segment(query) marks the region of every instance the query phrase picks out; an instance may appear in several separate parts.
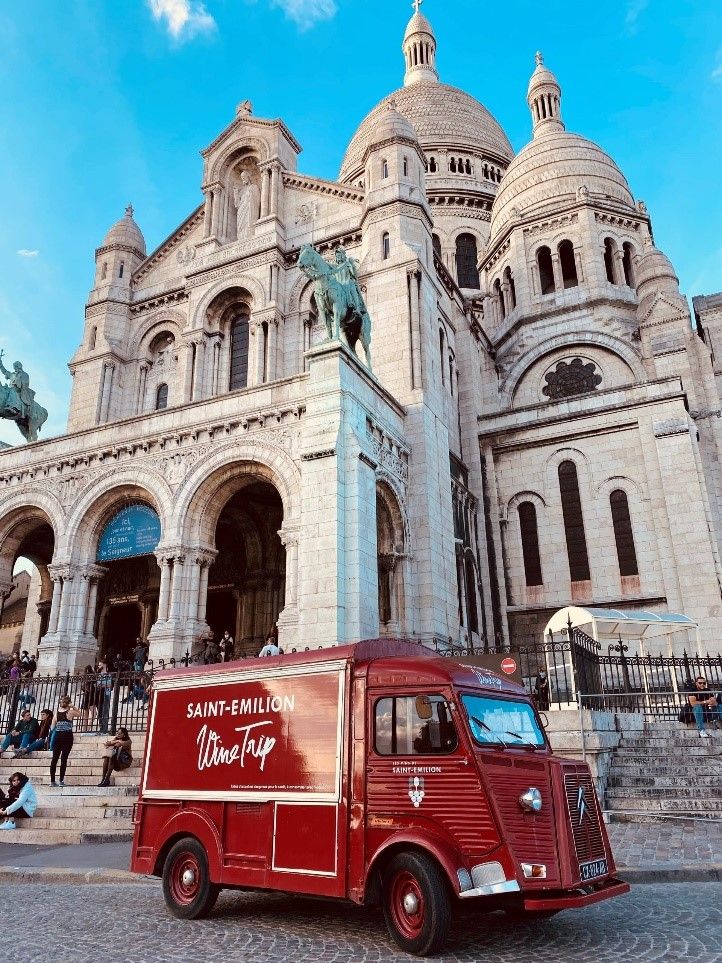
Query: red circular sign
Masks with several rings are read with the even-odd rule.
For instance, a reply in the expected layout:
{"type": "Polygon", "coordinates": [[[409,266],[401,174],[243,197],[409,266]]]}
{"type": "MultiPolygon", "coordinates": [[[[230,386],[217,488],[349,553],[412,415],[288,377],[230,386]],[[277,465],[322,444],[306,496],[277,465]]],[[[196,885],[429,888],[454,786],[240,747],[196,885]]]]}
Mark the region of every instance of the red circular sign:
{"type": "Polygon", "coordinates": [[[517,670],[517,665],[514,659],[509,657],[502,660],[501,665],[502,671],[506,674],[512,674],[517,670]]]}

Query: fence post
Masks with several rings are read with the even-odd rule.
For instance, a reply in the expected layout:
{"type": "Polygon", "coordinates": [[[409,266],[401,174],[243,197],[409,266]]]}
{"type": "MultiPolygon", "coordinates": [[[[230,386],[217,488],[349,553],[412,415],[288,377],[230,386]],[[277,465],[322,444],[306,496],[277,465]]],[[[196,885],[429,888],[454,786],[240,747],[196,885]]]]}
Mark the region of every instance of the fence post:
{"type": "Polygon", "coordinates": [[[579,715],[582,755],[583,762],[586,764],[586,742],[585,738],[583,697],[581,693],[577,692],[578,707],[579,715]]]}
{"type": "Polygon", "coordinates": [[[109,733],[114,734],[117,729],[119,702],[120,690],[120,671],[115,676],[114,686],[112,696],[111,719],[110,717],[109,733]]]}

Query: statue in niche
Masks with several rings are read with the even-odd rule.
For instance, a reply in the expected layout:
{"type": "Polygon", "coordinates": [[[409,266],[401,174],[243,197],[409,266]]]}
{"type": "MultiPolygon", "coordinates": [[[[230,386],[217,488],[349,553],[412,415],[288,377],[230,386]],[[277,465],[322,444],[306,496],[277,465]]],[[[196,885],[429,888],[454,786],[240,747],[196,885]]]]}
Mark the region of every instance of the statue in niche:
{"type": "Polygon", "coordinates": [[[241,239],[249,234],[251,228],[258,218],[260,199],[260,192],[258,188],[252,181],[248,172],[244,170],[240,176],[240,182],[234,189],[233,195],[236,208],[236,221],[237,239],[241,239]]]}

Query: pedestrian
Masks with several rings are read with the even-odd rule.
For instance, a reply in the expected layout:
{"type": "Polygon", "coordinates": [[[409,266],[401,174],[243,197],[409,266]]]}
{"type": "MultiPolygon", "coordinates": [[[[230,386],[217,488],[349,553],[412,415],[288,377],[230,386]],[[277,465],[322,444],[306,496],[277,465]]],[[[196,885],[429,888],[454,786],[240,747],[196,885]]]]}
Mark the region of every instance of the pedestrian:
{"type": "Polygon", "coordinates": [[[145,666],[148,651],[141,637],[137,637],[133,654],[134,666],[135,671],[142,672],[145,666]]]}
{"type": "Polygon", "coordinates": [[[35,751],[51,749],[51,742],[53,722],[53,711],[47,708],[40,711],[39,727],[35,737],[26,747],[18,749],[15,754],[16,758],[27,755],[35,751]]]}
{"type": "Polygon", "coordinates": [[[35,704],[36,700],[32,690],[32,686],[29,681],[25,681],[18,696],[18,703],[21,710],[34,704],[35,704]]]}
{"type": "Polygon", "coordinates": [[[204,655],[205,664],[214,664],[221,661],[221,652],[218,643],[215,639],[215,634],[211,632],[204,655]]]}
{"type": "Polygon", "coordinates": [[[16,723],[6,735],[0,747],[0,756],[10,748],[11,746],[17,750],[24,749],[35,739],[39,728],[39,721],[33,717],[30,709],[22,709],[20,721],[16,723]]]}
{"type": "Polygon", "coordinates": [[[704,677],[700,676],[695,679],[695,687],[688,697],[700,738],[710,738],[705,726],[706,722],[716,723],[722,727],[722,716],[716,694],[710,690],[704,677]]]}
{"type": "Polygon", "coordinates": [[[97,692],[97,708],[99,720],[99,729],[100,733],[104,734],[108,732],[111,696],[114,684],[114,679],[107,662],[100,661],[98,665],[98,674],[95,684],[97,692]]]}
{"type": "Polygon", "coordinates": [[[98,699],[102,694],[96,686],[93,678],[94,670],[92,665],[88,664],[83,671],[83,677],[81,683],[81,707],[83,718],[83,722],[88,728],[92,720],[93,711],[98,712],[98,699]]]}
{"type": "Polygon", "coordinates": [[[546,671],[543,667],[538,673],[536,677],[534,690],[536,706],[539,711],[549,710],[550,706],[550,686],[546,671]]]}
{"type": "Polygon", "coordinates": [[[128,768],[132,763],[132,744],[127,728],[120,726],[117,730],[114,737],[105,743],[105,749],[103,753],[103,775],[98,787],[110,787],[110,777],[113,771],[122,771],[128,768]]]}
{"type": "Polygon", "coordinates": [[[9,678],[11,681],[15,681],[19,680],[21,675],[22,671],[19,659],[15,657],[10,667],[9,674],[9,678]]]}
{"type": "Polygon", "coordinates": [[[277,656],[281,654],[281,650],[277,644],[273,632],[268,634],[265,644],[259,653],[259,657],[273,656],[277,656]]]}
{"type": "Polygon", "coordinates": [[[222,661],[230,661],[234,658],[235,650],[235,642],[228,629],[225,629],[220,645],[222,653],[222,661]]]}
{"type": "Polygon", "coordinates": [[[63,695],[60,700],[59,707],[56,714],[55,730],[50,768],[50,787],[65,786],[64,780],[66,771],[68,758],[74,742],[73,729],[73,720],[79,716],[81,712],[72,705],[69,695],[63,695]],[[60,777],[57,784],[55,779],[58,760],[60,760],[60,777]]]}
{"type": "Polygon", "coordinates": [[[0,816],[5,817],[5,821],[0,825],[0,830],[16,830],[16,818],[32,818],[37,806],[37,796],[28,776],[24,773],[16,772],[11,775],[9,779],[10,788],[7,794],[0,788],[0,816]]]}

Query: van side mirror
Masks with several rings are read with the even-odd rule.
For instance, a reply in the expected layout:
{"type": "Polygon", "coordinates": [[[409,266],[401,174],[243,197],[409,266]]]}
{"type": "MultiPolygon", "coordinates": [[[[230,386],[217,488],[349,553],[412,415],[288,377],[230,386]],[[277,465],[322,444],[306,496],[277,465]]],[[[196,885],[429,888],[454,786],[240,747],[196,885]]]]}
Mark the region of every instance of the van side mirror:
{"type": "Polygon", "coordinates": [[[423,720],[430,720],[433,716],[433,709],[428,696],[424,695],[416,696],[415,705],[417,717],[423,720]]]}

